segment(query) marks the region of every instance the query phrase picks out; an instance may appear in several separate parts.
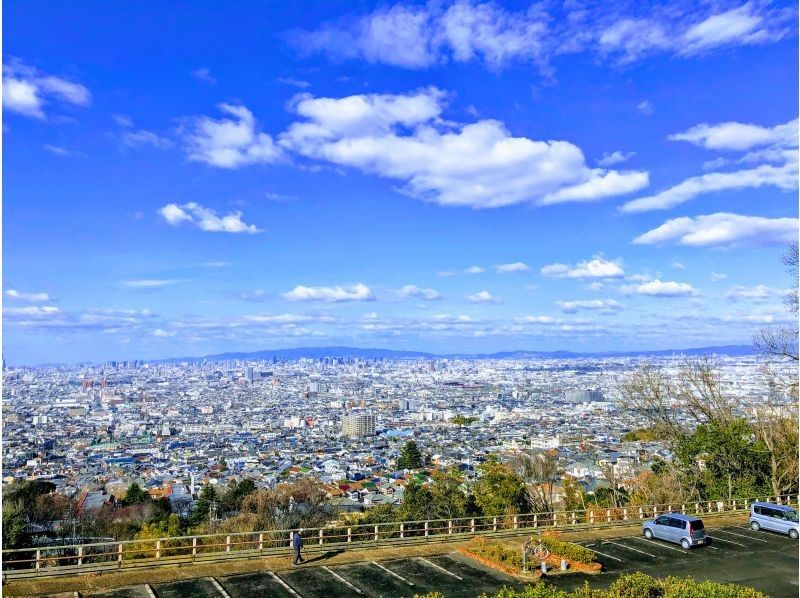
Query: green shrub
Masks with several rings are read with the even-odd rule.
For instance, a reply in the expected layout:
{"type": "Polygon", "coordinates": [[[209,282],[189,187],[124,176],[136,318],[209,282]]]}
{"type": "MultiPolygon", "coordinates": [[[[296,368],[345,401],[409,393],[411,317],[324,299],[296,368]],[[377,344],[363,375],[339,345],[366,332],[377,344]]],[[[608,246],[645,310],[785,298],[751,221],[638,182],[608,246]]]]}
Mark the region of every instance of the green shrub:
{"type": "Polygon", "coordinates": [[[483,557],[502,564],[518,569],[522,569],[522,556],[520,551],[507,548],[495,542],[475,542],[468,547],[470,551],[483,557]]]}
{"type": "Polygon", "coordinates": [[[565,558],[571,561],[579,563],[589,564],[594,562],[596,556],[594,552],[589,549],[576,544],[559,540],[553,537],[543,536],[541,539],[545,547],[554,555],[565,558]]]}
{"type": "MultiPolygon", "coordinates": [[[[522,591],[505,587],[493,598],[767,598],[764,594],[751,588],[730,584],[721,584],[709,581],[698,582],[690,578],[683,579],[672,577],[664,579],[656,579],[640,572],[623,575],[615,581],[608,590],[593,590],[586,584],[581,588],[568,593],[541,582],[527,586],[522,591]]],[[[483,594],[480,598],[489,598],[488,594],[483,594]]]]}

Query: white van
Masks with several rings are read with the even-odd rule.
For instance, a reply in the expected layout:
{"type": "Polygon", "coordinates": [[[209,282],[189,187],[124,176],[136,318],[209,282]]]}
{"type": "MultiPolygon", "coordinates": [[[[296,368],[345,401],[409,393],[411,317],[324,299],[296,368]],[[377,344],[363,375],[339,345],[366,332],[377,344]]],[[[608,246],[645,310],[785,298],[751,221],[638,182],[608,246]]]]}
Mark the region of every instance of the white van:
{"type": "Polygon", "coordinates": [[[750,512],[750,527],[756,531],[763,529],[777,532],[788,535],[791,539],[797,539],[800,534],[800,527],[798,523],[798,512],[791,506],[760,502],[751,503],[750,512]]]}

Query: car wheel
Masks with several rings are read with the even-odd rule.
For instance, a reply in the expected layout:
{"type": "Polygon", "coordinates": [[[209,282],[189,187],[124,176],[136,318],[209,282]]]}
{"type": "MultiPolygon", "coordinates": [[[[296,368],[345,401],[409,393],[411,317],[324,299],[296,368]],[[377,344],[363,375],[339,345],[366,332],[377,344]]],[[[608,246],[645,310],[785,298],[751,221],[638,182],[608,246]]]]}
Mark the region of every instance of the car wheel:
{"type": "Polygon", "coordinates": [[[653,537],[653,534],[651,530],[649,529],[645,529],[644,534],[645,538],[650,539],[654,538],[653,537]]]}
{"type": "Polygon", "coordinates": [[[798,530],[794,529],[790,529],[788,533],[789,537],[794,540],[798,539],[798,530]]]}
{"type": "Polygon", "coordinates": [[[752,529],[755,531],[759,531],[760,529],[760,525],[758,522],[754,521],[752,521],[750,525],[751,529],[752,529]]]}
{"type": "Polygon", "coordinates": [[[691,547],[691,546],[690,542],[686,539],[685,538],[681,540],[681,545],[685,550],[689,550],[691,547]]]}

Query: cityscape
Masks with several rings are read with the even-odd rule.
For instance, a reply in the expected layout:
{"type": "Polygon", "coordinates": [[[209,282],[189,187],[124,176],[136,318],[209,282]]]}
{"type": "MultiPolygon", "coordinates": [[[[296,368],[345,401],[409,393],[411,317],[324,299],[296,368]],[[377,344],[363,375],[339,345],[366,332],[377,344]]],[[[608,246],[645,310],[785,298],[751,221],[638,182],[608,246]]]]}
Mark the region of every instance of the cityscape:
{"type": "Polygon", "coordinates": [[[2,151],[2,594],[11,596],[200,597],[582,598],[783,597],[798,593],[800,481],[798,298],[800,91],[797,3],[788,1],[376,0],[98,3],[6,0],[3,4],[2,151]]]}

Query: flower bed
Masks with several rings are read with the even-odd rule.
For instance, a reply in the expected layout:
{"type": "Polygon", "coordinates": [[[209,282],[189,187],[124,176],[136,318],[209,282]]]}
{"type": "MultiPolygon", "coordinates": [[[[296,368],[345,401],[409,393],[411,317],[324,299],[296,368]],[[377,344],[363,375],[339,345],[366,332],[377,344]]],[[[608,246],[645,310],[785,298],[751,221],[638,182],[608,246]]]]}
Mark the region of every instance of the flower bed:
{"type": "MultiPolygon", "coordinates": [[[[488,541],[481,536],[473,539],[469,546],[458,550],[463,554],[487,566],[517,577],[535,578],[540,575],[536,561],[532,559],[528,564],[531,573],[522,573],[522,557],[521,550],[509,548],[493,541],[488,541]]],[[[542,541],[551,553],[546,560],[549,569],[559,572],[562,558],[567,561],[569,570],[590,573],[598,573],[601,569],[600,563],[594,562],[594,553],[588,549],[566,542],[561,541],[552,537],[542,537],[542,541]]]]}

